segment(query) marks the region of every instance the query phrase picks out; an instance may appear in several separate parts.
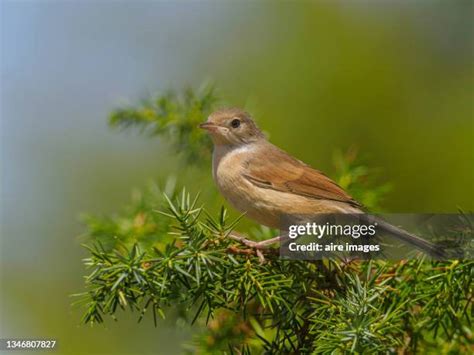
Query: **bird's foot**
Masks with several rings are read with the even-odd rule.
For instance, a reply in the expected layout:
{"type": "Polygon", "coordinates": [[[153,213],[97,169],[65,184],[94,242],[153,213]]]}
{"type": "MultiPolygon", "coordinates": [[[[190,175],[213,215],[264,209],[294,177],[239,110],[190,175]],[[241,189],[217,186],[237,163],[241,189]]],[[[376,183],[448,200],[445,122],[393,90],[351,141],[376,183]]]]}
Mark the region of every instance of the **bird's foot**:
{"type": "Polygon", "coordinates": [[[262,251],[268,249],[270,245],[281,241],[284,238],[280,236],[257,242],[250,240],[246,238],[242,235],[236,232],[233,232],[228,236],[232,239],[238,241],[246,246],[255,250],[255,253],[258,257],[261,264],[265,263],[265,258],[262,251]]]}
{"type": "Polygon", "coordinates": [[[233,232],[228,236],[232,239],[238,241],[247,246],[251,248],[260,249],[265,249],[267,248],[272,244],[279,242],[284,238],[280,236],[279,236],[265,240],[256,242],[248,239],[244,236],[239,233],[235,232],[233,232]]]}
{"type": "Polygon", "coordinates": [[[279,236],[265,240],[257,242],[252,242],[252,244],[251,246],[257,249],[263,249],[267,248],[272,244],[277,243],[281,241],[283,237],[279,236]]]}

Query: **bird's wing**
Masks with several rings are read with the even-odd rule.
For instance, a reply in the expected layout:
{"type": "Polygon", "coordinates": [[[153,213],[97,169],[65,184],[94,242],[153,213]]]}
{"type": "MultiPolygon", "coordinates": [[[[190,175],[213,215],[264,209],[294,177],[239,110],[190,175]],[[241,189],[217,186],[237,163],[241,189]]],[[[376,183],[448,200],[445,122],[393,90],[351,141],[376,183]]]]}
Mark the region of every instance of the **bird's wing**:
{"type": "Polygon", "coordinates": [[[253,158],[247,161],[246,172],[243,176],[253,184],[261,188],[272,189],[278,191],[296,194],[310,198],[343,202],[355,207],[363,207],[332,180],[321,172],[314,169],[289,155],[275,146],[269,144],[257,154],[258,159],[253,158]]]}

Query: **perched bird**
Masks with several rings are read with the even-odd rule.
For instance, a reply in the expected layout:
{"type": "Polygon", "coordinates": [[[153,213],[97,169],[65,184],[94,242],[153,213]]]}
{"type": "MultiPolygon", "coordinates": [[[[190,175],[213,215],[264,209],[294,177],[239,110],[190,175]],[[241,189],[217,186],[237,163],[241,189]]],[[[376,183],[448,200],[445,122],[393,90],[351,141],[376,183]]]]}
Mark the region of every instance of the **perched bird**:
{"type": "MultiPolygon", "coordinates": [[[[262,225],[287,231],[290,224],[297,224],[303,216],[315,216],[319,214],[357,214],[364,213],[362,205],[328,177],[270,143],[248,113],[238,108],[229,108],[217,111],[211,114],[206,122],[201,124],[200,128],[207,130],[214,144],[212,167],[213,177],[221,193],[231,205],[262,225]]],[[[432,255],[439,255],[439,249],[433,244],[388,223],[382,220],[378,220],[379,229],[432,255]]],[[[277,242],[282,238],[278,237],[259,242],[246,242],[252,246],[258,248],[277,242]]]]}

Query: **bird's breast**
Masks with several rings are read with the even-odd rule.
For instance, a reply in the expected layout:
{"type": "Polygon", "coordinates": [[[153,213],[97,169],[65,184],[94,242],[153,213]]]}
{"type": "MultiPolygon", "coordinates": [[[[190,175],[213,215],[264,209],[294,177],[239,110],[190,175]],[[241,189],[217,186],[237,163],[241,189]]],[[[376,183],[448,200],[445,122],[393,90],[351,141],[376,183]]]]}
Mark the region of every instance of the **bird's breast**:
{"type": "Polygon", "coordinates": [[[224,147],[219,147],[214,151],[213,160],[213,177],[220,191],[227,200],[236,208],[243,212],[246,212],[248,202],[251,198],[249,195],[249,185],[243,176],[243,172],[245,169],[245,165],[250,153],[247,149],[241,148],[227,149],[224,147]]]}
{"type": "Polygon", "coordinates": [[[286,228],[287,224],[293,220],[297,220],[301,216],[306,216],[321,213],[329,213],[344,212],[345,205],[335,201],[314,199],[291,193],[269,188],[263,188],[254,184],[244,176],[249,174],[249,166],[255,166],[263,159],[268,159],[258,148],[249,145],[232,149],[217,147],[213,154],[213,177],[222,195],[233,207],[259,223],[274,228],[286,228]]]}
{"type": "Polygon", "coordinates": [[[244,177],[249,162],[253,159],[255,154],[254,148],[250,145],[242,148],[235,148],[232,150],[225,150],[225,148],[215,149],[213,156],[213,177],[221,193],[228,202],[235,208],[241,212],[246,213],[246,216],[264,225],[275,228],[280,228],[280,217],[279,212],[272,200],[268,200],[268,193],[257,187],[244,177]]]}

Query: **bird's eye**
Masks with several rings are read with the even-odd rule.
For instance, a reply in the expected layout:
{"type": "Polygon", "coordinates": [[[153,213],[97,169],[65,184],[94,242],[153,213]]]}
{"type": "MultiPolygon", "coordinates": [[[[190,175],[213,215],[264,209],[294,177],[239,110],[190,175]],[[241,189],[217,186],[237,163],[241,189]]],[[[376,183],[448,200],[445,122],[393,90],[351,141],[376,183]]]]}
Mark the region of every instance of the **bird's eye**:
{"type": "Polygon", "coordinates": [[[231,126],[234,128],[238,128],[240,126],[241,122],[239,119],[233,119],[231,122],[231,126]]]}

